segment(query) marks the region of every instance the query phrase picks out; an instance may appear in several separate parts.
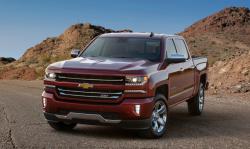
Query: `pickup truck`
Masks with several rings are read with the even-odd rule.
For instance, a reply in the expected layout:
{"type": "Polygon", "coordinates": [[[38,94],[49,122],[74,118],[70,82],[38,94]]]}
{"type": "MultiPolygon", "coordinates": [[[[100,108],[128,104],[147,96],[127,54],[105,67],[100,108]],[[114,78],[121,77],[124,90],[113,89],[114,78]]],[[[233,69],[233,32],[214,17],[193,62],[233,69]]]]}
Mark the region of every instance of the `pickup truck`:
{"type": "Polygon", "coordinates": [[[183,37],[176,35],[171,35],[148,33],[107,33],[99,36],[94,39],[82,50],[75,49],[70,52],[73,59],[57,62],[50,65],[46,68],[44,83],[44,91],[42,94],[43,113],[49,125],[56,130],[69,130],[74,128],[77,124],[106,125],[117,126],[122,128],[138,130],[142,136],[153,138],[158,138],[162,136],[167,132],[169,109],[183,102],[187,102],[188,111],[192,115],[199,115],[203,112],[205,94],[204,93],[208,85],[207,77],[207,58],[191,56],[187,45],[183,37]]]}

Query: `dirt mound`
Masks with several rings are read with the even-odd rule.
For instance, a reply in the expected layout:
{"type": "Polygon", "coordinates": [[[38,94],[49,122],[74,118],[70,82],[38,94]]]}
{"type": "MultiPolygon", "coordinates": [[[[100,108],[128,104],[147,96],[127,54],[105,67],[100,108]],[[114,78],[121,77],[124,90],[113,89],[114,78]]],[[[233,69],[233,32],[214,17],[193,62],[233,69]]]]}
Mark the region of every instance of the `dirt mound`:
{"type": "Polygon", "coordinates": [[[210,83],[210,87],[212,91],[212,93],[215,93],[219,91],[222,91],[234,93],[241,93],[250,92],[250,51],[248,54],[244,54],[229,61],[220,61],[216,62],[213,66],[209,68],[209,72],[210,76],[209,75],[210,83]]]}
{"type": "Polygon", "coordinates": [[[1,73],[0,79],[11,79],[9,80],[16,79],[29,80],[33,80],[37,78],[37,72],[33,69],[27,66],[19,67],[16,68],[12,66],[8,66],[10,67],[5,68],[3,72],[2,73],[0,69],[0,73],[1,73]]]}
{"type": "Polygon", "coordinates": [[[92,39],[99,35],[104,33],[117,32],[133,32],[127,29],[121,30],[116,31],[111,29],[107,29],[101,26],[93,25],[89,23],[79,24],[73,25],[67,29],[66,29],[64,33],[58,36],[59,37],[48,38],[35,46],[28,49],[18,61],[14,62],[10,65],[0,68],[0,79],[27,79],[25,80],[39,79],[43,78],[44,70],[49,64],[53,62],[70,58],[70,54],[71,49],[81,49],[85,47],[92,39]]]}

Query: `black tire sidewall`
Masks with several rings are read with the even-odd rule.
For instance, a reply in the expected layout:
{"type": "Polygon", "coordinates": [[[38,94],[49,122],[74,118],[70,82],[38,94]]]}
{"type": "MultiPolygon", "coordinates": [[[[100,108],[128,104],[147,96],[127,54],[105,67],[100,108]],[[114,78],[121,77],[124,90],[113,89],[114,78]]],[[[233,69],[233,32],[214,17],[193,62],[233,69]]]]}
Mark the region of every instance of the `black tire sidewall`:
{"type": "Polygon", "coordinates": [[[202,82],[199,84],[199,88],[197,93],[195,97],[194,97],[190,100],[188,102],[188,110],[190,114],[195,116],[196,115],[201,115],[204,109],[205,97],[204,84],[202,82]],[[199,106],[200,92],[201,89],[203,89],[204,94],[203,105],[202,109],[200,110],[199,106]]]}

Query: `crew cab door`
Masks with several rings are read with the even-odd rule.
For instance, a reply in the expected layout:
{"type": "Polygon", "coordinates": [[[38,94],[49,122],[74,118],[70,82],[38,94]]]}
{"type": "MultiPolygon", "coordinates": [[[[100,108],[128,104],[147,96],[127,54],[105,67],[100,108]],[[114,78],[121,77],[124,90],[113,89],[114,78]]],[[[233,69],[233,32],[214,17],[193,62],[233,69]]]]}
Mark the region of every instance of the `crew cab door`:
{"type": "Polygon", "coordinates": [[[167,39],[166,43],[167,51],[167,56],[170,57],[175,58],[176,55],[180,57],[186,58],[185,59],[185,60],[181,62],[172,63],[168,65],[168,70],[169,74],[168,79],[169,77],[169,100],[170,104],[178,102],[186,99],[191,97],[194,89],[194,84],[195,80],[194,73],[194,67],[193,62],[188,51],[185,41],[182,39],[176,38],[172,38],[174,39],[167,39]],[[169,51],[168,44],[174,44],[171,46],[172,50],[169,51]],[[173,48],[175,48],[176,51],[173,50],[173,48]]]}

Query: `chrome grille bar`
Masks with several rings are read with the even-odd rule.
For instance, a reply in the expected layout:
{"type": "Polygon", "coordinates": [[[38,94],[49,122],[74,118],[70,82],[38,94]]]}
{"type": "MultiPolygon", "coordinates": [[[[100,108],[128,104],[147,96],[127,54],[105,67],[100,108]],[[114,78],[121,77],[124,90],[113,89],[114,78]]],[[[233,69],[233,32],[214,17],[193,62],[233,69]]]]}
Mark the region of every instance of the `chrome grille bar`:
{"type": "Polygon", "coordinates": [[[118,91],[116,90],[111,91],[107,90],[85,90],[78,88],[73,88],[57,87],[58,94],[61,96],[66,96],[74,98],[80,98],[84,99],[85,98],[102,99],[117,99],[122,96],[123,92],[119,90],[118,91]]]}
{"type": "Polygon", "coordinates": [[[80,94],[82,95],[76,94],[71,94],[60,92],[61,95],[68,96],[78,97],[89,98],[96,98],[111,99],[116,99],[120,97],[118,96],[96,96],[84,95],[80,94]]]}
{"type": "Polygon", "coordinates": [[[99,94],[108,95],[106,94],[113,95],[120,95],[123,93],[121,92],[111,92],[113,93],[103,92],[89,91],[85,91],[71,90],[58,88],[59,91],[66,92],[82,93],[89,94],[99,94]]]}

